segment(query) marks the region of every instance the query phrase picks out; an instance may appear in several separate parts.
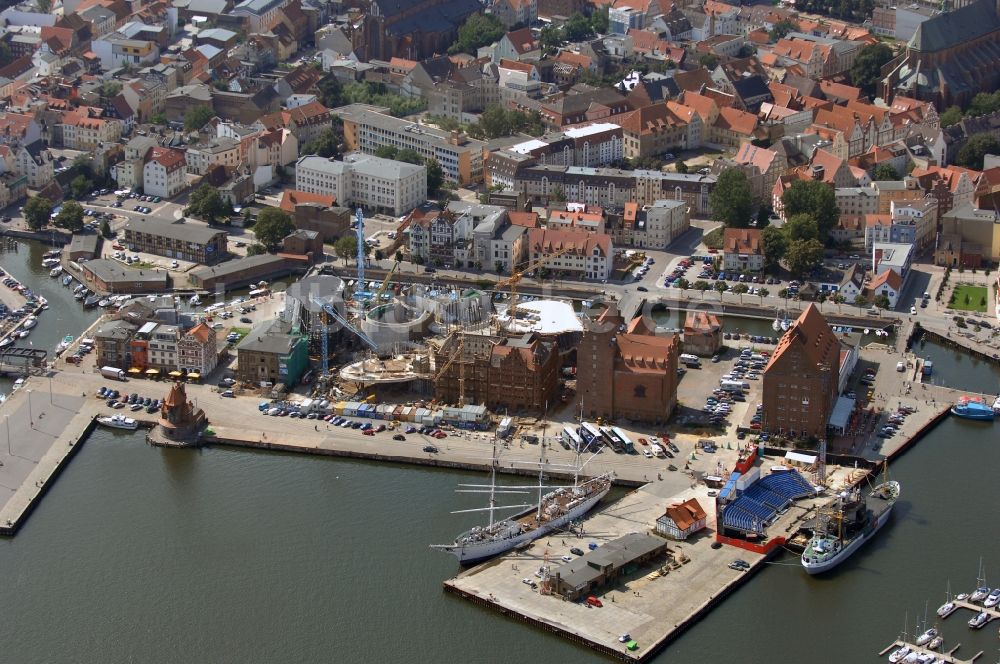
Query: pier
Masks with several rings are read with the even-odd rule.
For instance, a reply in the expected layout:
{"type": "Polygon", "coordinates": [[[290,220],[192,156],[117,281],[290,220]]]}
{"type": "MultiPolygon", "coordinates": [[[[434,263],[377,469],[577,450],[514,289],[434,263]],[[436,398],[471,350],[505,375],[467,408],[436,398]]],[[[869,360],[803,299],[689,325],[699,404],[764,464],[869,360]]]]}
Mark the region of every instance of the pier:
{"type": "Polygon", "coordinates": [[[939,652],[902,640],[898,639],[877,654],[881,657],[885,656],[900,648],[905,647],[909,648],[911,652],[935,657],[937,662],[943,662],[947,664],[971,664],[984,654],[981,650],[970,659],[967,660],[954,656],[962,644],[957,644],[946,652],[939,652]]]}

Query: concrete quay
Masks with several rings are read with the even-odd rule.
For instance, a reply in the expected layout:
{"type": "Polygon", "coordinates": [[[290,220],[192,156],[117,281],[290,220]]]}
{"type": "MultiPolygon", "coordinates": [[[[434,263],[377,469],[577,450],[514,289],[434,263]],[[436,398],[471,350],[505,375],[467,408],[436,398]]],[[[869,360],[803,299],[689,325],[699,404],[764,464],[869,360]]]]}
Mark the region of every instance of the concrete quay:
{"type": "MultiPolygon", "coordinates": [[[[708,495],[709,488],[676,474],[662,481],[645,485],[585,519],[581,534],[567,532],[540,538],[524,551],[516,551],[469,569],[444,582],[444,589],[502,614],[552,632],[622,661],[645,661],[657,653],[763,567],[781,549],[780,545],[766,554],[729,546],[712,549],[716,527],[715,500],[708,495]],[[586,550],[589,543],[602,544],[631,532],[648,532],[667,505],[695,497],[708,514],[707,528],[686,541],[669,543],[671,555],[688,557],[689,561],[660,575],[662,562],[646,565],[594,592],[604,605],[593,609],[583,603],[567,601],[557,595],[543,595],[521,579],[537,580],[534,573],[543,565],[559,565],[572,546],[586,550]],[[626,633],[640,645],[631,653],[617,638],[626,633]],[[738,558],[751,564],[747,572],[730,569],[727,565],[738,558]]],[[[772,536],[791,536],[803,521],[815,515],[816,507],[829,501],[828,494],[798,501],[768,529],[772,536]]],[[[855,472],[838,468],[830,475],[831,488],[840,489],[855,472]]],[[[775,459],[764,459],[764,466],[779,462],[775,459]]]]}

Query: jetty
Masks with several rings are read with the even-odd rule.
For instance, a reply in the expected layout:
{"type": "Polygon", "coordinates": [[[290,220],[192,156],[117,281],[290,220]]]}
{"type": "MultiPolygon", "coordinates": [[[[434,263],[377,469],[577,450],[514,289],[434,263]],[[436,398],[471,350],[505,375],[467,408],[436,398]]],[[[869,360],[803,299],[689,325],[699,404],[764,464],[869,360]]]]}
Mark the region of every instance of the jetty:
{"type": "Polygon", "coordinates": [[[947,664],[971,664],[984,654],[982,650],[968,660],[960,658],[954,655],[960,648],[961,644],[957,644],[946,652],[938,652],[901,639],[898,639],[877,654],[881,657],[885,656],[903,647],[909,648],[911,652],[927,655],[936,658],[936,662],[943,662],[947,664]]]}

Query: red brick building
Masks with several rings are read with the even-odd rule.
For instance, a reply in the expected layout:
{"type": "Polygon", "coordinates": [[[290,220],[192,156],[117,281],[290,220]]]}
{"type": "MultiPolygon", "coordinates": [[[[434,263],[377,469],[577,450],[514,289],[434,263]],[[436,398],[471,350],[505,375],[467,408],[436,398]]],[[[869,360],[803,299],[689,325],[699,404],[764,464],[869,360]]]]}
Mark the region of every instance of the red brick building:
{"type": "Polygon", "coordinates": [[[624,323],[616,308],[611,307],[596,321],[586,326],[577,351],[577,383],[584,416],[660,423],[668,420],[677,402],[679,340],[678,335],[660,336],[626,332],[621,328],[624,323]]]}
{"type": "Polygon", "coordinates": [[[780,340],[764,372],[763,379],[763,430],[795,438],[822,438],[826,436],[827,425],[838,395],[840,352],[840,342],[817,307],[811,303],[780,340]]]}

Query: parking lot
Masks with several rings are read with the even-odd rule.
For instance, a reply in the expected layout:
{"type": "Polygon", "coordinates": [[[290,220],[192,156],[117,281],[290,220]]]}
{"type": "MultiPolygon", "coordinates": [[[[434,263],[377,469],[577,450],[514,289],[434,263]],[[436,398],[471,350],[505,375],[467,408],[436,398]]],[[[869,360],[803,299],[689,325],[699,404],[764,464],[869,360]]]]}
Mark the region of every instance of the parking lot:
{"type": "Polygon", "coordinates": [[[767,288],[771,295],[776,295],[779,290],[788,288],[790,297],[798,293],[799,281],[783,281],[778,278],[754,273],[720,269],[716,271],[713,265],[716,259],[721,259],[721,254],[708,253],[679,258],[671,263],[664,272],[664,287],[678,287],[678,282],[682,279],[687,280],[687,287],[692,288],[697,281],[705,282],[710,290],[718,290],[720,283],[725,285],[727,291],[731,291],[739,284],[744,284],[747,288],[746,295],[759,295],[759,288],[767,288]]]}

